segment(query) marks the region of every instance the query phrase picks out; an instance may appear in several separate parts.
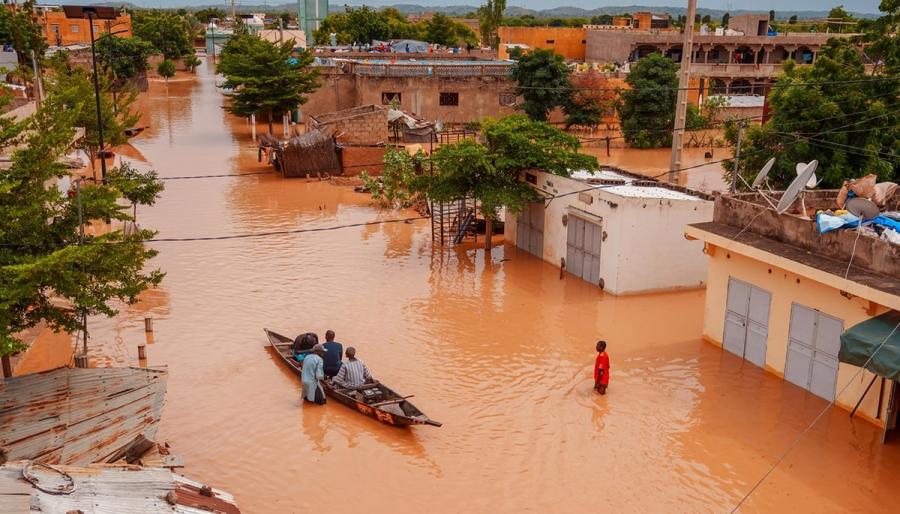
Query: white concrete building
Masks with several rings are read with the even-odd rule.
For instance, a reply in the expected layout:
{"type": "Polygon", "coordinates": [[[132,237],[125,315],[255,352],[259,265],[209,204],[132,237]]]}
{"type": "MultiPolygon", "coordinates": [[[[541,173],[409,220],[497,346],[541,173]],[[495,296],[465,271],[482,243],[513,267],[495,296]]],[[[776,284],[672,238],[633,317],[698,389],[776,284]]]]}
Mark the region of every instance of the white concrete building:
{"type": "Polygon", "coordinates": [[[698,192],[614,170],[604,170],[596,173],[576,172],[571,179],[543,172],[527,172],[524,177],[545,199],[532,205],[519,216],[506,216],[504,233],[506,240],[554,265],[564,267],[566,271],[617,295],[700,287],[705,285],[707,264],[698,242],[685,239],[684,228],[687,224],[712,221],[714,205],[710,196],[698,192]]]}

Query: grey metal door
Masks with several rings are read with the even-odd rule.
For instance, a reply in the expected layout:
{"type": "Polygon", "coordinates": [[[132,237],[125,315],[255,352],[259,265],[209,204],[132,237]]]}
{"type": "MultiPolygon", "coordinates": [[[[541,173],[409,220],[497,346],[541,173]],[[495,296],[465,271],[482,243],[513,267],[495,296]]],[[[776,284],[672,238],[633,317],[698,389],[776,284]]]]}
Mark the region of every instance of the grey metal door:
{"type": "Polygon", "coordinates": [[[570,214],[568,218],[567,229],[566,270],[570,273],[594,284],[599,284],[600,256],[602,237],[602,229],[601,225],[570,214]]]}
{"type": "Polygon", "coordinates": [[[517,246],[540,258],[543,258],[543,238],[544,218],[545,210],[543,202],[537,202],[530,205],[517,217],[516,242],[517,246]]]}
{"type": "Polygon", "coordinates": [[[766,354],[768,322],[771,300],[771,295],[766,291],[736,279],[729,278],[728,290],[726,304],[725,328],[723,338],[723,347],[728,351],[743,358],[760,367],[764,367],[766,354]]]}
{"type": "Polygon", "coordinates": [[[843,330],[843,322],[840,320],[799,304],[793,303],[792,307],[787,356],[785,370],[785,379],[829,401],[834,400],[836,387],[838,367],[838,355],[840,347],[840,335],[843,330]]]}

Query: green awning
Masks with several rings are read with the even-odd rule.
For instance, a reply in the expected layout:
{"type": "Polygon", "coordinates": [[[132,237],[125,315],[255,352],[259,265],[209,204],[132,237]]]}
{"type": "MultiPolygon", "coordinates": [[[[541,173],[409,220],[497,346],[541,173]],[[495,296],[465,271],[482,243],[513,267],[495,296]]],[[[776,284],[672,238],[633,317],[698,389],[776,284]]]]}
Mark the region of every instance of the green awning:
{"type": "Polygon", "coordinates": [[[900,311],[893,310],[855,325],[842,333],[839,360],[860,367],[865,366],[870,371],[880,376],[894,380],[900,380],[900,329],[894,330],[900,323],[900,311]],[[884,345],[878,350],[883,341],[884,345]],[[874,352],[875,356],[869,361],[874,352]]]}

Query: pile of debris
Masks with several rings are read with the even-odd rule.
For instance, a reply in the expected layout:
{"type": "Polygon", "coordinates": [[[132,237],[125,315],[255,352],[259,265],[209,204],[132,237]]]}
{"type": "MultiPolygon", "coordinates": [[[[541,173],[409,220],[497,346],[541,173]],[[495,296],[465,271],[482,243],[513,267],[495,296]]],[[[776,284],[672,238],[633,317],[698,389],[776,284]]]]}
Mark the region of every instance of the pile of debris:
{"type": "Polygon", "coordinates": [[[92,465],[84,467],[44,464],[31,461],[16,461],[0,466],[0,512],[18,513],[37,512],[51,513],[124,512],[166,512],[185,513],[210,512],[226,514],[239,514],[239,510],[232,495],[183,477],[165,468],[148,468],[131,465],[92,465]]]}
{"type": "Polygon", "coordinates": [[[877,175],[871,174],[858,179],[845,181],[837,197],[835,209],[817,211],[816,226],[820,234],[838,229],[855,228],[862,234],[883,239],[891,243],[900,245],[900,187],[897,183],[887,182],[877,183],[877,175]]]}

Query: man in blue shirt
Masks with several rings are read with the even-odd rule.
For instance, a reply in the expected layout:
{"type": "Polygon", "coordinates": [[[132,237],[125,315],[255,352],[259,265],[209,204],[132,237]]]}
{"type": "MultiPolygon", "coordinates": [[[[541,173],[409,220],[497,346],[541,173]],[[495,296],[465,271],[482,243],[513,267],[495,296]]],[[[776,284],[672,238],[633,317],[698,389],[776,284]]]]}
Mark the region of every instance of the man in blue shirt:
{"type": "Polygon", "coordinates": [[[324,378],[324,370],[323,357],[326,353],[322,344],[317,344],[312,348],[312,353],[305,358],[303,362],[301,377],[302,385],[302,394],[305,401],[323,405],[326,403],[324,392],[321,387],[319,381],[324,378]]]}
{"type": "Polygon", "coordinates": [[[343,351],[343,347],[341,343],[334,341],[335,335],[334,331],[328,330],[325,335],[326,341],[323,345],[326,352],[324,358],[324,372],[326,377],[331,378],[337,374],[342,365],[341,359],[343,351]]]}

